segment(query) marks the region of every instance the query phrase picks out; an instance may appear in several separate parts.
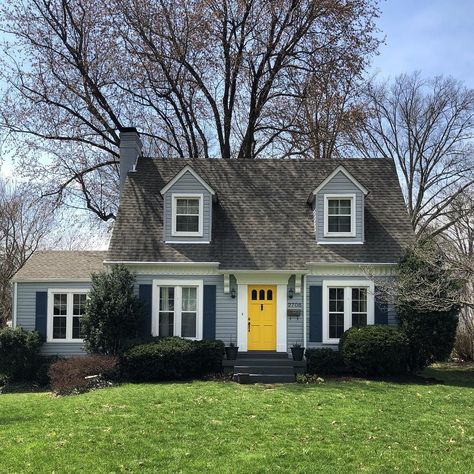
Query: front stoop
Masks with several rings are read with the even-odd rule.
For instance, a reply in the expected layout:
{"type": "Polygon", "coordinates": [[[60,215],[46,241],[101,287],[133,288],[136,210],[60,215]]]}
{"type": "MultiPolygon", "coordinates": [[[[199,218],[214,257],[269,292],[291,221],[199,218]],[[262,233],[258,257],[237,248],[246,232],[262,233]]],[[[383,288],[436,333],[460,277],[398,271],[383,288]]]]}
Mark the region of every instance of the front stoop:
{"type": "Polygon", "coordinates": [[[239,353],[236,360],[224,360],[223,365],[225,372],[233,374],[233,380],[239,383],[245,384],[260,383],[270,384],[277,383],[290,383],[295,382],[295,376],[299,373],[304,373],[306,364],[305,361],[295,361],[289,357],[287,353],[265,352],[248,352],[244,353],[239,353]]]}

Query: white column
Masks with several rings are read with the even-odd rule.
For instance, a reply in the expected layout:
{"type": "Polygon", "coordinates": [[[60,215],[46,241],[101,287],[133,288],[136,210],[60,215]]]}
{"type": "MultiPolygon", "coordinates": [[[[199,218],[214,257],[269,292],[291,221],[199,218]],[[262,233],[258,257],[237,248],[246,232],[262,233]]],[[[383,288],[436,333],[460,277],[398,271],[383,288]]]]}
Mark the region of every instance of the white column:
{"type": "Polygon", "coordinates": [[[277,300],[276,331],[277,329],[276,348],[277,352],[287,352],[287,284],[281,284],[277,286],[277,300]]]}
{"type": "Polygon", "coordinates": [[[239,348],[239,351],[247,351],[248,318],[248,288],[247,284],[238,284],[237,316],[237,344],[239,348]]]}

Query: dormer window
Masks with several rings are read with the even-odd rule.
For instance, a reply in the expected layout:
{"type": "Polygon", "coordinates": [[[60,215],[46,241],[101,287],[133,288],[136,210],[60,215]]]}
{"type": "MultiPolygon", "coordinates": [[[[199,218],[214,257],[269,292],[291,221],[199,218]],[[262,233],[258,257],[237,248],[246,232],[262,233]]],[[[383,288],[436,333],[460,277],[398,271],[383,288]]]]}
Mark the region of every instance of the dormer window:
{"type": "Polygon", "coordinates": [[[172,194],[172,235],[175,236],[191,237],[193,236],[198,237],[203,235],[203,194],[172,194]]]}
{"type": "Polygon", "coordinates": [[[339,195],[329,194],[324,194],[324,237],[353,237],[356,235],[355,220],[355,204],[356,194],[343,194],[339,195]]]}

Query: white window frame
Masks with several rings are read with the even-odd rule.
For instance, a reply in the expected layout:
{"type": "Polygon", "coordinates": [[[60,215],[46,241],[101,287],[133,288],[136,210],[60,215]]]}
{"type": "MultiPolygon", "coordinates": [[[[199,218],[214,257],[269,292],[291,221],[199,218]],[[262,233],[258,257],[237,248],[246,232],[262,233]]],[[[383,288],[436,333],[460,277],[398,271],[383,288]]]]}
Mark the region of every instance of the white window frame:
{"type": "Polygon", "coordinates": [[[73,294],[88,294],[90,290],[88,289],[53,288],[48,290],[47,315],[47,342],[56,343],[83,343],[83,339],[78,339],[72,338],[73,324],[73,294]],[[66,339],[57,339],[53,338],[53,322],[54,294],[67,294],[67,304],[66,325],[66,339]]]}
{"type": "Polygon", "coordinates": [[[346,194],[324,194],[324,237],[356,237],[356,193],[348,193],[346,194]],[[341,199],[350,200],[351,204],[351,232],[329,232],[328,227],[329,220],[328,207],[328,200],[341,199]]]}
{"type": "Polygon", "coordinates": [[[196,318],[196,337],[186,337],[186,339],[197,340],[201,340],[203,336],[203,280],[159,280],[153,280],[152,301],[152,332],[153,336],[160,336],[159,331],[159,309],[160,287],[174,287],[175,291],[174,312],[174,335],[181,337],[182,290],[183,287],[197,287],[196,318]]]}
{"type": "Polygon", "coordinates": [[[203,205],[204,197],[202,193],[181,193],[177,194],[173,193],[171,197],[172,225],[172,236],[177,237],[203,237],[203,222],[204,212],[203,205]],[[177,217],[176,213],[177,209],[177,199],[198,199],[199,201],[198,232],[192,232],[176,231],[176,221],[177,217]]]}
{"type": "Polygon", "coordinates": [[[375,299],[374,297],[375,285],[373,281],[365,280],[323,280],[323,343],[328,344],[335,344],[339,343],[339,338],[329,338],[329,288],[344,288],[344,332],[352,326],[352,288],[367,288],[367,325],[374,325],[374,317],[375,299]]]}

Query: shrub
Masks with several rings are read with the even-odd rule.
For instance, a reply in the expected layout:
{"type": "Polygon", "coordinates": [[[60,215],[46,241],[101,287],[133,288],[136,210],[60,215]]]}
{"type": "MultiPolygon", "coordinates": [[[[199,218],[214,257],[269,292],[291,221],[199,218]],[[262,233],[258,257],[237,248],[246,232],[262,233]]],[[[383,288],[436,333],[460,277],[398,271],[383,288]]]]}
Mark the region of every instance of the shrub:
{"type": "Polygon", "coordinates": [[[128,347],[129,341],[138,337],[143,317],[142,306],[138,298],[134,293],[134,277],[127,268],[122,265],[112,266],[112,271],[93,275],[91,289],[86,307],[86,311],[81,324],[85,343],[85,347],[88,352],[112,355],[119,355],[128,347]]]}
{"type": "Polygon", "coordinates": [[[431,312],[423,312],[411,311],[406,307],[398,312],[398,316],[401,330],[404,332],[409,342],[409,366],[412,371],[420,370],[434,362],[444,361],[449,357],[453,349],[456,336],[456,331],[458,323],[458,309],[454,308],[449,311],[431,312]]]}
{"type": "Polygon", "coordinates": [[[334,375],[346,373],[348,370],[345,364],[342,356],[340,352],[329,348],[323,348],[319,349],[307,349],[305,353],[307,361],[307,374],[328,375],[334,375]]]}
{"type": "Polygon", "coordinates": [[[67,394],[84,392],[96,387],[104,382],[115,380],[118,376],[119,372],[119,366],[117,357],[96,354],[87,356],[64,359],[59,360],[51,365],[48,372],[51,388],[55,393],[63,395],[67,394]],[[85,377],[98,376],[98,378],[87,378],[85,377]]]}
{"type": "Polygon", "coordinates": [[[39,352],[44,340],[39,333],[35,331],[27,331],[21,328],[6,328],[0,330],[0,373],[2,373],[12,380],[29,380],[33,377],[38,364],[39,352]]]}
{"type": "Polygon", "coordinates": [[[224,344],[220,341],[194,341],[176,337],[157,339],[150,343],[138,345],[125,352],[121,360],[121,364],[124,375],[131,380],[140,381],[156,381],[199,377],[221,371],[224,351],[224,344]]]}
{"type": "Polygon", "coordinates": [[[40,386],[44,387],[48,386],[50,382],[48,373],[51,365],[60,360],[60,357],[55,355],[56,356],[44,356],[39,358],[37,366],[33,377],[33,381],[40,386]]]}
{"type": "Polygon", "coordinates": [[[399,328],[387,326],[368,326],[359,328],[354,327],[346,331],[341,348],[343,359],[350,370],[362,375],[393,375],[407,372],[408,344],[408,340],[404,334],[399,328]]]}

